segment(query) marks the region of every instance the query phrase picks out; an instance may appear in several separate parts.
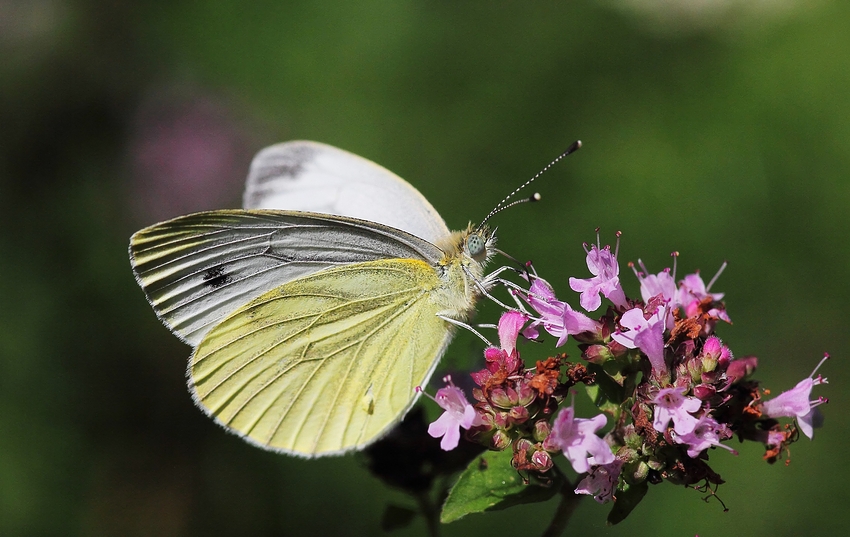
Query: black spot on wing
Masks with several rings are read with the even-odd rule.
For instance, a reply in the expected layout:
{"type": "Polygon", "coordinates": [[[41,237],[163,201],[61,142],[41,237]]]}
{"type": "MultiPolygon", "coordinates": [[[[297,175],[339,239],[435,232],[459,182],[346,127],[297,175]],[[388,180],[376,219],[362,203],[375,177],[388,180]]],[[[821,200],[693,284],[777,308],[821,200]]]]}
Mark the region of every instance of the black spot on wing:
{"type": "Polygon", "coordinates": [[[233,280],[232,276],[226,273],[223,266],[211,267],[206,271],[203,277],[204,284],[215,289],[232,282],[233,280]]]}
{"type": "Polygon", "coordinates": [[[292,179],[296,178],[304,172],[305,164],[312,160],[315,154],[315,148],[308,145],[298,145],[288,148],[285,154],[279,155],[269,158],[257,172],[255,178],[256,184],[261,184],[273,179],[292,179]]]}

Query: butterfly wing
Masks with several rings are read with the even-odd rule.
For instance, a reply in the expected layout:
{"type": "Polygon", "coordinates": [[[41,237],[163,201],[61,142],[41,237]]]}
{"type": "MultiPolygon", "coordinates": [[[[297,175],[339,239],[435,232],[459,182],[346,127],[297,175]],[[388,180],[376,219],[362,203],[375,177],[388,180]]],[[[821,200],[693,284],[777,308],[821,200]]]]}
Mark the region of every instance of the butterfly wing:
{"type": "Polygon", "coordinates": [[[448,228],[433,206],[412,186],[388,170],[366,159],[329,145],[307,141],[292,141],[265,148],[256,155],[252,163],[247,181],[243,204],[246,209],[277,209],[307,211],[332,214],[372,221],[402,230],[431,242],[436,243],[450,234],[448,228]]]}
{"type": "Polygon", "coordinates": [[[335,267],[294,280],[262,295],[215,326],[196,349],[190,367],[190,383],[197,403],[220,423],[261,447],[308,457],[336,454],[363,447],[381,436],[404,415],[416,399],[415,387],[427,382],[452,335],[451,326],[436,316],[443,308],[435,290],[443,284],[433,267],[424,261],[411,259],[390,259],[335,267]]]}
{"type": "Polygon", "coordinates": [[[330,267],[388,258],[405,258],[423,260],[432,265],[440,259],[443,252],[428,242],[403,232],[374,223],[328,215],[275,211],[249,211],[234,210],[199,213],[182,217],[141,230],[130,239],[130,259],[136,278],[158,316],[172,331],[189,344],[196,346],[215,324],[253,299],[287,282],[330,267]]]}

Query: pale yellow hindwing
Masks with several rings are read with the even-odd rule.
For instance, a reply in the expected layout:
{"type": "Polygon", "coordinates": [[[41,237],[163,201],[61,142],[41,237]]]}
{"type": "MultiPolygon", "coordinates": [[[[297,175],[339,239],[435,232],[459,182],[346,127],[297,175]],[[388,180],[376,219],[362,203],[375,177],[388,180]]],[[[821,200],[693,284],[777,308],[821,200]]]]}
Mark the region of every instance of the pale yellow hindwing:
{"type": "Polygon", "coordinates": [[[379,437],[403,416],[416,399],[415,387],[427,381],[453,333],[449,324],[435,315],[443,309],[437,305],[434,290],[442,284],[434,267],[418,259],[388,259],[335,267],[295,280],[262,295],[233,313],[210,331],[196,349],[190,365],[190,381],[197,402],[219,422],[262,447],[308,456],[339,453],[360,448],[379,437]]]}

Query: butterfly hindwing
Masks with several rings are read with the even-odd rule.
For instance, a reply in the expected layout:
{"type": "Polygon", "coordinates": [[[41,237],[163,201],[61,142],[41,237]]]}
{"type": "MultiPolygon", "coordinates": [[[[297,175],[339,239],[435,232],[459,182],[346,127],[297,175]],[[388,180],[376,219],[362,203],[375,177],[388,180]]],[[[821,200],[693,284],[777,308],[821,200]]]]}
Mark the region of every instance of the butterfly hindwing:
{"type": "Polygon", "coordinates": [[[190,365],[190,382],[196,401],[219,422],[262,447],[307,456],[339,453],[360,448],[381,436],[400,419],[416,399],[415,387],[426,383],[451,336],[451,327],[436,315],[442,310],[433,292],[441,283],[433,267],[419,259],[391,259],[336,267],[294,280],[262,295],[215,326],[197,348],[190,365]]]}

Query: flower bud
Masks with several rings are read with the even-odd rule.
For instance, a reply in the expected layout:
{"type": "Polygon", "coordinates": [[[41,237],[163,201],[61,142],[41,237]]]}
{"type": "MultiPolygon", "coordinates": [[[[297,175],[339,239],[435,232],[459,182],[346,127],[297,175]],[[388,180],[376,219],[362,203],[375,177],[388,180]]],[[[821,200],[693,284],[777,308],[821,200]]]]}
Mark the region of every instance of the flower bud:
{"type": "Polygon", "coordinates": [[[600,365],[614,358],[613,354],[606,345],[594,344],[586,348],[583,354],[583,358],[592,363],[600,365]]]}
{"type": "Polygon", "coordinates": [[[757,357],[753,356],[749,356],[740,359],[731,361],[726,369],[727,378],[733,383],[737,382],[749,375],[756,369],[757,363],[757,357]]]}
{"type": "Polygon", "coordinates": [[[617,342],[612,340],[607,345],[609,351],[613,357],[619,357],[624,355],[628,353],[630,349],[624,346],[617,342]]]}
{"type": "Polygon", "coordinates": [[[505,431],[501,430],[497,430],[493,435],[491,439],[491,447],[496,450],[501,451],[507,448],[511,444],[511,440],[509,435],[505,431]]]}
{"type": "Polygon", "coordinates": [[[637,460],[640,454],[639,454],[638,450],[631,447],[623,446],[617,450],[616,455],[617,459],[627,462],[631,462],[637,460]]]}
{"type": "Polygon", "coordinates": [[[520,438],[515,442],[514,449],[515,453],[519,452],[524,451],[528,453],[534,450],[535,446],[533,442],[528,439],[524,438],[520,438]]]}
{"type": "Polygon", "coordinates": [[[722,346],[721,340],[717,336],[712,336],[707,338],[703,346],[702,353],[704,357],[716,360],[720,357],[722,346]]]}
{"type": "Polygon", "coordinates": [[[485,350],[484,354],[485,356],[485,360],[488,364],[491,363],[497,363],[505,359],[506,353],[502,350],[494,347],[490,347],[485,350]]]}
{"type": "Polygon", "coordinates": [[[700,380],[703,369],[703,365],[700,360],[696,359],[691,359],[687,361],[687,369],[691,379],[695,382],[700,380]]]}
{"type": "Polygon", "coordinates": [[[551,428],[549,423],[546,419],[542,419],[535,422],[534,425],[533,436],[536,441],[541,442],[545,440],[549,435],[551,428]]]}
{"type": "Polygon", "coordinates": [[[627,480],[631,483],[639,483],[645,480],[650,470],[650,466],[645,462],[639,460],[636,464],[632,464],[628,466],[629,473],[627,475],[624,471],[624,477],[628,476],[627,480]]]}
{"type": "Polygon", "coordinates": [[[709,372],[703,373],[701,376],[701,382],[704,384],[718,384],[723,378],[723,372],[719,369],[709,372]]]}
{"type": "Polygon", "coordinates": [[[543,450],[538,450],[533,453],[531,458],[531,462],[536,466],[539,471],[544,472],[549,470],[553,466],[553,462],[551,457],[547,451],[543,450]]]}
{"type": "Polygon", "coordinates": [[[659,471],[663,469],[667,466],[665,462],[654,458],[651,458],[645,462],[647,463],[649,469],[652,470],[659,471]]]}
{"type": "Polygon", "coordinates": [[[523,381],[517,388],[516,394],[518,404],[526,407],[534,401],[536,397],[535,391],[527,381],[523,381]]]}
{"type": "Polygon", "coordinates": [[[714,371],[718,364],[719,360],[719,354],[717,355],[706,354],[702,356],[702,367],[703,371],[708,372],[714,371]]]}
{"type": "Polygon", "coordinates": [[[503,411],[498,411],[494,413],[494,424],[497,428],[504,429],[508,428],[511,424],[510,417],[508,413],[503,411]]]}
{"type": "Polygon", "coordinates": [[[494,387],[490,392],[490,401],[494,406],[502,408],[510,408],[512,405],[512,401],[508,394],[503,388],[499,387],[494,387]]]}
{"type": "Polygon", "coordinates": [[[721,349],[720,355],[718,359],[718,363],[721,368],[726,368],[731,361],[733,360],[733,356],[731,351],[728,346],[724,345],[721,349]]]}
{"type": "MultiPolygon", "coordinates": [[[[624,428],[623,437],[625,446],[636,452],[642,448],[643,443],[643,439],[640,434],[637,433],[633,424],[629,424],[624,428]]],[[[646,405],[643,405],[642,411],[644,414],[647,412],[646,405]]],[[[621,457],[625,460],[630,460],[630,457],[621,457]]]]}
{"type": "Polygon", "coordinates": [[[693,390],[695,396],[699,399],[704,401],[712,397],[716,394],[716,389],[714,386],[706,384],[700,384],[695,386],[693,390]]]}
{"type": "Polygon", "coordinates": [[[529,419],[529,413],[527,408],[523,406],[514,406],[509,412],[510,418],[513,423],[523,423],[529,419]]]}

